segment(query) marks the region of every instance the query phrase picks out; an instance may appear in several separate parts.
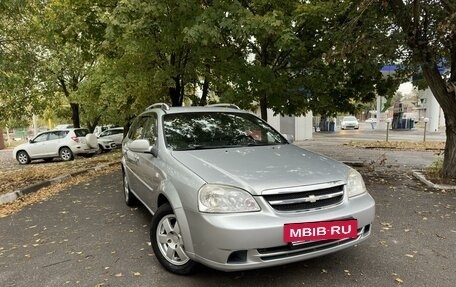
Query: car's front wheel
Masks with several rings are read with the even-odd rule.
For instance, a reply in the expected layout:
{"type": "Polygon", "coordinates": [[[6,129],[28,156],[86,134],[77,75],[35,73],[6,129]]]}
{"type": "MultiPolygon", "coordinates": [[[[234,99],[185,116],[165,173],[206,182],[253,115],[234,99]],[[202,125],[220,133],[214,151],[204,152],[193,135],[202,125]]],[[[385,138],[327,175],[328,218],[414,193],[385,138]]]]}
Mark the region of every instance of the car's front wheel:
{"type": "Polygon", "coordinates": [[[30,163],[31,160],[27,152],[22,150],[18,152],[17,153],[16,158],[19,163],[23,165],[30,163]]]}
{"type": "Polygon", "coordinates": [[[59,151],[59,155],[62,160],[65,161],[69,161],[73,159],[74,157],[72,152],[70,148],[66,147],[62,147],[59,151]]]}
{"type": "Polygon", "coordinates": [[[169,204],[164,204],[158,208],[152,219],[150,235],[151,243],[152,247],[157,258],[164,268],[171,272],[181,275],[187,275],[193,273],[196,269],[198,265],[197,263],[190,259],[185,251],[183,239],[181,234],[181,230],[175,214],[169,204]]]}
{"type": "Polygon", "coordinates": [[[98,152],[97,150],[96,154],[100,154],[106,152],[106,151],[100,143],[98,146],[98,152]]]}

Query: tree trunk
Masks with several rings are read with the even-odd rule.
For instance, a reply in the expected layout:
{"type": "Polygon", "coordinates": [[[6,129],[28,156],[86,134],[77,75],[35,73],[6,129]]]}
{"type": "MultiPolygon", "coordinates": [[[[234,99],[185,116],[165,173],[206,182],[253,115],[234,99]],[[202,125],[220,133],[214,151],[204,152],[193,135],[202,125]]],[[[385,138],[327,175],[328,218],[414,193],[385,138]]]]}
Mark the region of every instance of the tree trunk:
{"type": "Polygon", "coordinates": [[[443,165],[441,175],[444,178],[456,178],[456,101],[456,92],[449,92],[446,87],[446,84],[439,72],[437,66],[434,64],[422,65],[423,75],[431,90],[434,96],[440,105],[444,113],[446,129],[446,140],[443,165]]]}
{"type": "Polygon", "coordinates": [[[441,175],[444,178],[451,178],[456,179],[456,128],[454,125],[450,125],[446,119],[446,138],[447,136],[445,147],[444,156],[444,160],[441,175]]]}
{"type": "Polygon", "coordinates": [[[266,96],[262,96],[260,99],[260,106],[261,118],[265,121],[267,122],[268,118],[267,112],[268,106],[267,100],[266,96]]]}
{"type": "Polygon", "coordinates": [[[72,111],[72,115],[73,127],[76,128],[80,128],[79,110],[79,104],[75,103],[70,103],[71,111],[72,111]]]}
{"type": "MultiPolygon", "coordinates": [[[[3,130],[0,129],[0,150],[4,149],[5,148],[3,134],[3,130]]],[[[8,127],[7,128],[8,130],[8,127]]]]}
{"type": "Polygon", "coordinates": [[[199,103],[200,106],[204,106],[207,105],[207,98],[209,90],[209,81],[207,77],[206,76],[203,83],[202,92],[202,96],[199,103]]]}
{"type": "Polygon", "coordinates": [[[177,77],[173,77],[174,83],[175,81],[175,86],[169,88],[169,93],[171,100],[172,106],[182,106],[183,102],[183,87],[180,78],[180,76],[175,76],[177,77]]]}
{"type": "MultiPolygon", "coordinates": [[[[79,104],[75,103],[70,103],[70,105],[72,113],[72,117],[73,125],[75,128],[79,128],[80,127],[79,110],[79,104]]],[[[58,78],[60,86],[66,98],[68,99],[70,98],[70,94],[67,87],[65,80],[62,78],[58,78]]]]}

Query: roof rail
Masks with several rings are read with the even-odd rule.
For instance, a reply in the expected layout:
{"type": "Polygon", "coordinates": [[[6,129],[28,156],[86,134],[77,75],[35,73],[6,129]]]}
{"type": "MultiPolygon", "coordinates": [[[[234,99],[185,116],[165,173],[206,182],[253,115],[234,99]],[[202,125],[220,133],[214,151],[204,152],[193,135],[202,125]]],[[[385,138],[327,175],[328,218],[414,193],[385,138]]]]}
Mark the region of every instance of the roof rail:
{"type": "Polygon", "coordinates": [[[170,109],[169,105],[168,105],[165,103],[156,103],[154,104],[153,104],[147,107],[146,110],[149,110],[155,108],[161,108],[163,110],[168,110],[170,109]]]}
{"type": "Polygon", "coordinates": [[[237,105],[228,103],[220,103],[216,104],[210,104],[205,106],[208,107],[221,107],[230,108],[234,109],[241,110],[237,105]]]}

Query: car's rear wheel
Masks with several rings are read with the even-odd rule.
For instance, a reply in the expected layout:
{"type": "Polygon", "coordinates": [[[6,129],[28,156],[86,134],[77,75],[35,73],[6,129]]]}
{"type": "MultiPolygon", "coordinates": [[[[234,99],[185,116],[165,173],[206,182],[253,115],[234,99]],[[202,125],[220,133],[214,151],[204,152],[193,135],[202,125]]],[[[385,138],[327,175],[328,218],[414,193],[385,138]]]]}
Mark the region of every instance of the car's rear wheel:
{"type": "Polygon", "coordinates": [[[31,160],[27,152],[22,150],[20,151],[18,151],[16,155],[16,158],[19,163],[23,165],[30,163],[31,160]]]}
{"type": "Polygon", "coordinates": [[[135,195],[131,192],[129,185],[127,176],[126,175],[124,171],[123,176],[124,193],[124,197],[126,205],[132,207],[137,206],[138,202],[138,200],[135,195]]]}
{"type": "Polygon", "coordinates": [[[96,153],[92,153],[88,154],[83,154],[81,155],[85,158],[90,158],[94,156],[95,154],[96,153]]]}
{"type": "Polygon", "coordinates": [[[164,204],[158,208],[152,219],[150,234],[151,244],[157,258],[164,268],[173,273],[183,275],[187,275],[193,273],[199,265],[189,258],[185,250],[183,239],[181,234],[181,230],[175,214],[169,204],[164,204]]]}
{"type": "Polygon", "coordinates": [[[68,161],[73,160],[74,157],[72,152],[70,148],[66,147],[62,147],[59,151],[59,155],[62,160],[64,161],[68,161]]]}

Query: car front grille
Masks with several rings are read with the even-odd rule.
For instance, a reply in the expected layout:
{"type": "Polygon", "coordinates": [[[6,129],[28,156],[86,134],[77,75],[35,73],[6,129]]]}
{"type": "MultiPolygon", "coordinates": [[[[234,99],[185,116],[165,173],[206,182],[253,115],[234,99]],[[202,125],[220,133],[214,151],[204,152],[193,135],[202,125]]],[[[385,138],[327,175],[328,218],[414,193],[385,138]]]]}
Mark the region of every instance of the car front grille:
{"type": "Polygon", "coordinates": [[[342,202],[344,194],[344,184],[327,188],[312,190],[307,190],[302,192],[298,192],[279,194],[264,195],[265,200],[269,203],[271,207],[278,211],[302,211],[322,208],[338,204],[342,202]]]}

